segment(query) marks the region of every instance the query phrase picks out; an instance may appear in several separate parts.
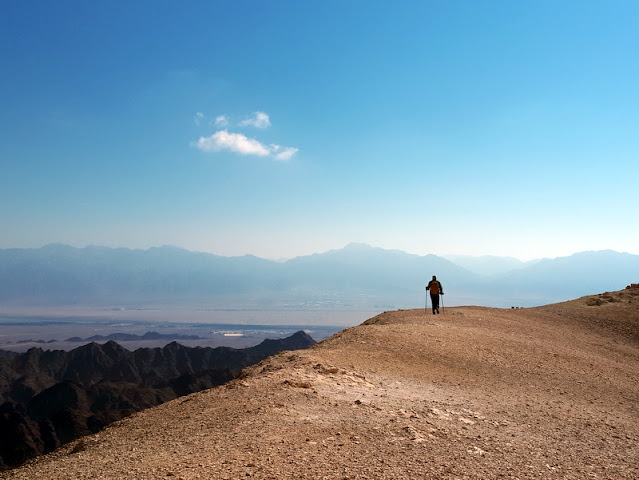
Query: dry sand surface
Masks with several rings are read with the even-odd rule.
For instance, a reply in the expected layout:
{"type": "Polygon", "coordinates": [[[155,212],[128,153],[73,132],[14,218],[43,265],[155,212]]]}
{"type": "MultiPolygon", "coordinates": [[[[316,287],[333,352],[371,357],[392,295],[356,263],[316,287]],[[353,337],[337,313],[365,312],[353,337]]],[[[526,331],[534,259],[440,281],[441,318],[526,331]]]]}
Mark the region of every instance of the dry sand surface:
{"type": "Polygon", "coordinates": [[[616,293],[599,305],[587,306],[599,296],[538,308],[508,310],[477,307],[446,308],[439,316],[419,310],[387,312],[342,332],[305,351],[282,353],[250,368],[230,384],[182,398],[129,417],[100,432],[4,474],[3,479],[154,479],[167,478],[236,479],[249,477],[266,479],[639,479],[639,300],[639,288],[616,293]]]}

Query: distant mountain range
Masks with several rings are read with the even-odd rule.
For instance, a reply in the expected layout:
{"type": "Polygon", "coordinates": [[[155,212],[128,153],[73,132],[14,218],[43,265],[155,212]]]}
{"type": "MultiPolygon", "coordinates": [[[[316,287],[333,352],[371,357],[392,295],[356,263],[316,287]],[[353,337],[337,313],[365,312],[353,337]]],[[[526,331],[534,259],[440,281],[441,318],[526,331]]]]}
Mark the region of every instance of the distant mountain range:
{"type": "Polygon", "coordinates": [[[530,266],[540,261],[541,259],[524,262],[518,259],[511,257],[485,256],[451,255],[445,255],[442,257],[480,276],[493,276],[503,274],[530,266]]]}
{"type": "Polygon", "coordinates": [[[171,340],[175,341],[180,340],[198,340],[203,338],[197,335],[185,335],[172,333],[170,334],[161,334],[157,332],[147,332],[142,335],[116,332],[108,335],[94,335],[83,339],[80,337],[72,337],[65,340],[67,342],[95,342],[108,341],[110,340],[120,342],[135,341],[158,340],[171,340]]]}
{"type": "MultiPolygon", "coordinates": [[[[117,332],[107,335],[94,335],[84,339],[76,336],[63,341],[75,343],[84,342],[99,342],[112,340],[119,342],[137,341],[160,340],[170,340],[174,341],[183,340],[198,340],[203,338],[197,335],[185,335],[172,333],[170,334],[161,334],[157,332],[148,332],[143,335],[134,334],[117,332]]],[[[20,344],[30,343],[43,344],[50,344],[60,342],[56,339],[46,340],[42,340],[24,339],[14,342],[20,344]]]]}
{"type": "Polygon", "coordinates": [[[145,250],[99,247],[76,248],[64,245],[50,245],[35,249],[0,249],[0,307],[39,306],[103,306],[117,308],[140,308],[150,306],[182,306],[192,308],[267,309],[378,309],[414,308],[424,304],[425,292],[424,287],[434,273],[444,286],[446,305],[475,304],[490,306],[530,306],[566,300],[597,292],[618,290],[639,280],[639,256],[607,250],[577,253],[572,256],[526,262],[506,257],[422,256],[360,244],[349,244],[345,248],[278,262],[251,256],[229,257],[193,252],[174,247],[156,247],[145,250]]]}

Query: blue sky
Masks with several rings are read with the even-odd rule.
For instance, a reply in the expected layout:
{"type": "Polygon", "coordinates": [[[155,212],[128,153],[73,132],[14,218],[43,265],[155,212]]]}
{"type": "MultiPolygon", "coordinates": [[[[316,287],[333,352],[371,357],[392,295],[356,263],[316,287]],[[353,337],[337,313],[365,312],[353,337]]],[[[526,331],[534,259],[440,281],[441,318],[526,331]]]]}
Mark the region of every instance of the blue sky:
{"type": "Polygon", "coordinates": [[[561,256],[584,250],[611,249],[639,254],[639,110],[638,3],[627,1],[430,1],[408,2],[344,1],[34,2],[4,2],[0,19],[0,247],[37,247],[52,242],[144,248],[167,244],[224,255],[253,254],[269,258],[283,258],[340,248],[351,241],[421,254],[507,255],[525,259],[561,256]]]}

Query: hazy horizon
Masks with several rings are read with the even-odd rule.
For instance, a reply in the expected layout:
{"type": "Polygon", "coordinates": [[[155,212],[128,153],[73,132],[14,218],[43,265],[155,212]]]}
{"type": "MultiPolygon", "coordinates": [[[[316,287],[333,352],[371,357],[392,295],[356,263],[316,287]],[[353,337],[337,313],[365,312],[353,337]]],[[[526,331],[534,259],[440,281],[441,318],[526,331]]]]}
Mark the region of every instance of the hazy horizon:
{"type": "Polygon", "coordinates": [[[248,252],[237,255],[224,255],[218,252],[213,251],[191,250],[183,246],[167,244],[152,245],[141,247],[132,247],[120,245],[88,244],[75,244],[56,242],[52,242],[34,246],[16,246],[0,247],[0,249],[38,249],[53,245],[67,246],[80,249],[93,247],[98,248],[124,249],[133,250],[140,250],[144,251],[155,248],[175,248],[184,250],[194,253],[202,253],[232,258],[233,257],[240,257],[248,255],[276,262],[283,262],[300,257],[326,253],[346,249],[352,246],[361,246],[390,251],[397,251],[408,254],[421,256],[434,255],[451,261],[465,259],[481,259],[485,258],[506,259],[510,259],[518,261],[524,264],[541,260],[561,258],[570,256],[581,253],[604,251],[613,251],[619,253],[638,254],[627,251],[619,251],[608,248],[596,250],[575,251],[564,255],[560,255],[553,257],[537,257],[525,259],[507,255],[489,254],[480,254],[476,255],[460,254],[450,252],[442,254],[433,252],[419,253],[407,251],[396,248],[389,248],[372,245],[360,242],[349,242],[341,247],[331,248],[321,251],[314,251],[295,256],[287,257],[271,258],[258,255],[252,252],[248,252]]]}
{"type": "Polygon", "coordinates": [[[0,23],[2,86],[0,90],[0,248],[41,246],[52,243],[137,248],[165,245],[226,256],[252,255],[269,259],[291,258],[338,249],[352,242],[421,255],[506,256],[525,261],[607,249],[639,255],[639,222],[634,221],[639,200],[639,96],[633,79],[639,77],[639,65],[631,60],[639,47],[639,4],[619,0],[567,2],[398,2],[365,1],[309,3],[277,0],[265,3],[195,1],[160,5],[150,1],[97,3],[72,0],[65,2],[12,2],[4,7],[0,23]]]}

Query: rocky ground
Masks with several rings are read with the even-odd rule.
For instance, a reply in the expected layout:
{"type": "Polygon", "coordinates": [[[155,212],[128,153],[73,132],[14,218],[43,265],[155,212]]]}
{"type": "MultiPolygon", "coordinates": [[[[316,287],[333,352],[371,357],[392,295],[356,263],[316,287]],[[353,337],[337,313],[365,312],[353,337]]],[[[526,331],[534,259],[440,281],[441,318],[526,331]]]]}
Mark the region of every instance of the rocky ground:
{"type": "Polygon", "coordinates": [[[571,302],[529,309],[447,308],[438,316],[419,310],[387,312],[325,340],[309,350],[281,353],[245,370],[241,376],[225,386],[190,395],[134,415],[103,430],[2,475],[6,479],[114,479],[131,478],[234,479],[251,477],[266,479],[639,479],[639,285],[623,291],[583,298],[571,302]]]}

